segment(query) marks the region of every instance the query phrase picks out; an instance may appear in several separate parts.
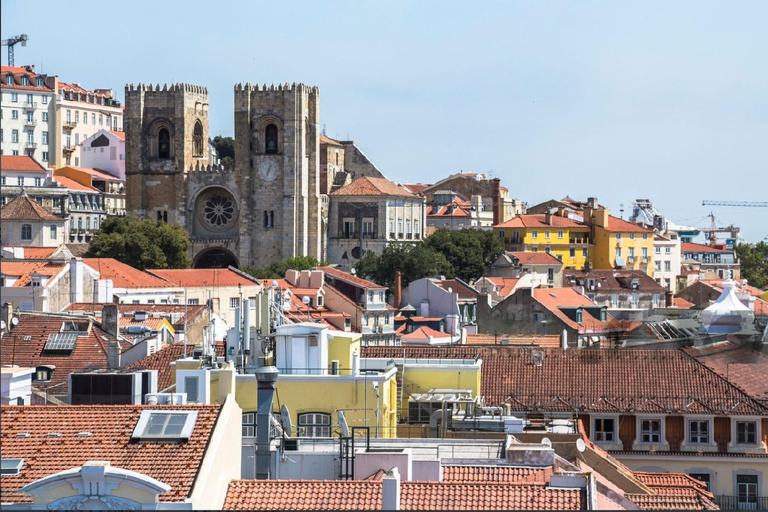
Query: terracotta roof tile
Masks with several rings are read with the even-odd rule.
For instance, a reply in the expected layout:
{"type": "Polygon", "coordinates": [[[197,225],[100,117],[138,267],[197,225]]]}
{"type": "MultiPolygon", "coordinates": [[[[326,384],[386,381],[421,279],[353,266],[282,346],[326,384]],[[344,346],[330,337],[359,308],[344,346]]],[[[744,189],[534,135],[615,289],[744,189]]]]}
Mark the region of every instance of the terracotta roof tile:
{"type": "Polygon", "coordinates": [[[466,345],[503,345],[526,346],[536,346],[544,348],[558,348],[560,345],[560,335],[524,336],[513,336],[502,334],[495,335],[481,334],[466,334],[466,345]]]}
{"type": "Polygon", "coordinates": [[[27,195],[23,194],[13,198],[4,206],[0,210],[0,219],[5,220],[19,220],[42,221],[57,221],[61,222],[63,219],[53,214],[41,206],[27,195]]]}
{"type": "Polygon", "coordinates": [[[548,288],[546,289],[535,289],[534,294],[534,300],[551,312],[572,328],[578,330],[588,327],[596,331],[604,330],[608,328],[608,322],[601,321],[590,314],[585,310],[582,315],[582,322],[578,323],[572,319],[564,312],[559,308],[594,307],[598,307],[593,301],[571,288],[548,288]]]}
{"type": "Polygon", "coordinates": [[[70,190],[74,190],[88,192],[99,192],[98,190],[92,187],[84,185],[66,176],[54,175],[53,180],[66,188],[70,190]]]}
{"type": "Polygon", "coordinates": [[[0,264],[0,268],[4,274],[9,277],[17,277],[17,280],[13,283],[13,287],[25,287],[30,285],[32,274],[36,272],[44,277],[52,277],[57,275],[65,269],[67,265],[63,262],[38,261],[22,260],[3,260],[0,264]]]}
{"type": "Polygon", "coordinates": [[[119,138],[119,139],[124,140],[125,140],[125,133],[123,132],[110,130],[110,134],[111,133],[119,138]]]}
{"type": "Polygon", "coordinates": [[[678,308],[683,309],[689,309],[693,307],[694,303],[688,301],[680,297],[674,297],[673,300],[673,305],[678,308]]]}
{"type": "Polygon", "coordinates": [[[496,293],[501,297],[505,298],[513,292],[515,287],[520,280],[520,278],[494,277],[485,277],[495,285],[499,287],[499,289],[496,293]]]}
{"type": "Polygon", "coordinates": [[[563,263],[550,253],[542,252],[508,252],[507,254],[518,259],[519,263],[523,265],[562,265],[563,263]]]}
{"type": "Polygon", "coordinates": [[[385,178],[376,178],[364,176],[357,179],[351,183],[330,194],[332,196],[380,196],[419,197],[385,178]]]}
{"type": "Polygon", "coordinates": [[[603,229],[610,232],[624,232],[647,233],[653,233],[653,229],[644,227],[638,224],[634,223],[609,215],[607,225],[603,229]]]}
{"type": "Polygon", "coordinates": [[[440,347],[363,347],[360,356],[370,358],[471,358],[482,358],[481,390],[488,403],[494,405],[510,403],[513,411],[550,411],[554,412],[597,411],[655,412],[663,410],[673,413],[688,413],[698,408],[710,414],[730,415],[735,414],[756,415],[765,414],[766,408],[738,388],[680,350],[661,349],[653,350],[567,350],[540,348],[543,358],[540,366],[534,365],[530,348],[507,346],[486,347],[461,345],[440,347]],[[563,381],[571,384],[565,389],[562,385],[563,381]]]}
{"type": "MultiPolygon", "coordinates": [[[[0,159],[0,168],[4,171],[15,171],[38,172],[46,173],[48,171],[44,167],[30,156],[12,155],[3,155],[0,159]]],[[[5,88],[5,84],[3,84],[3,88],[5,88]]]]}
{"type": "Polygon", "coordinates": [[[708,500],[700,495],[690,496],[653,495],[631,494],[626,494],[627,498],[645,510],[720,510],[712,501],[708,500]]]}
{"type": "MultiPolygon", "coordinates": [[[[22,246],[23,250],[23,256],[25,260],[42,259],[46,259],[50,258],[53,254],[59,247],[49,247],[27,246],[22,246]]],[[[3,246],[3,249],[10,248],[15,246],[3,246]]]]}
{"type": "MultiPolygon", "coordinates": [[[[142,369],[157,370],[158,374],[158,390],[164,390],[173,384],[172,380],[171,363],[184,357],[185,347],[183,343],[176,343],[164,347],[160,350],[133,363],[127,366],[126,369],[142,369]]],[[[186,355],[191,356],[195,347],[190,344],[186,344],[186,355]]]]}
{"type": "Polygon", "coordinates": [[[475,289],[456,279],[445,279],[441,280],[434,280],[433,283],[447,291],[450,288],[453,292],[458,294],[459,300],[476,300],[479,294],[475,289]]]}
{"type": "Polygon", "coordinates": [[[381,481],[308,480],[234,480],[230,484],[222,510],[381,510],[381,481]]]}
{"type": "Polygon", "coordinates": [[[316,267],[316,269],[324,271],[326,275],[329,275],[337,279],[341,279],[350,283],[366,289],[386,289],[386,287],[370,281],[361,278],[333,267],[316,267]]]}
{"type": "Polygon", "coordinates": [[[496,466],[443,465],[443,481],[448,482],[461,482],[465,483],[476,482],[521,483],[534,483],[543,485],[547,483],[549,474],[551,474],[551,468],[541,469],[543,468],[496,466]]]}
{"type": "Polygon", "coordinates": [[[438,331],[425,326],[422,326],[409,333],[401,335],[401,337],[404,341],[413,340],[419,340],[431,338],[446,339],[451,339],[451,335],[448,333],[438,331]]]}
{"type": "Polygon", "coordinates": [[[76,371],[90,368],[103,369],[107,367],[106,348],[110,341],[117,339],[86,318],[57,315],[35,314],[22,312],[19,317],[19,322],[13,331],[2,336],[0,358],[3,365],[14,364],[19,366],[32,368],[42,365],[55,365],[56,368],[50,381],[46,384],[38,383],[39,388],[51,387],[55,389],[54,394],[66,394],[69,374],[76,371]],[[62,332],[62,323],[81,323],[91,326],[86,336],[78,337],[73,350],[68,353],[51,353],[43,349],[50,334],[62,332]]]}
{"type": "MultiPolygon", "coordinates": [[[[105,180],[118,182],[122,180],[115,176],[99,169],[94,168],[82,167],[69,166],[65,166],[56,170],[67,168],[72,169],[86,173],[96,178],[105,180]]],[[[59,175],[55,175],[58,177],[59,175]]]]}
{"type": "Polygon", "coordinates": [[[244,286],[260,286],[259,280],[255,278],[248,278],[230,269],[217,268],[219,269],[147,269],[148,272],[177,286],[189,288],[193,287],[244,286]]]}
{"type": "Polygon", "coordinates": [[[342,144],[338,141],[327,136],[321,133],[319,139],[320,144],[326,144],[330,145],[343,147],[343,144],[342,144]]]}
{"type": "Polygon", "coordinates": [[[700,494],[704,495],[708,499],[714,499],[714,495],[707,490],[706,484],[684,473],[670,473],[644,472],[634,471],[633,476],[645,485],[653,490],[658,494],[665,495],[687,495],[694,496],[700,494]]]}
{"type": "Polygon", "coordinates": [[[632,289],[632,281],[637,280],[640,291],[648,292],[665,293],[666,288],[658,284],[654,279],[644,272],[640,270],[618,270],[606,269],[592,270],[587,272],[578,270],[569,269],[563,271],[564,282],[572,281],[571,284],[585,286],[589,278],[595,279],[595,283],[599,283],[599,290],[603,292],[616,291],[626,291],[632,289]]]}
{"type": "Polygon", "coordinates": [[[114,288],[173,288],[175,285],[161,278],[144,271],[139,270],[117,260],[112,258],[84,258],[83,261],[86,265],[100,273],[100,279],[112,279],[114,288]]]}
{"type": "Polygon", "coordinates": [[[681,243],[681,254],[692,253],[710,252],[725,253],[731,253],[734,251],[707,245],[689,242],[681,243]]]}
{"type": "Polygon", "coordinates": [[[0,69],[0,74],[2,74],[2,89],[11,89],[35,91],[51,93],[53,90],[43,82],[43,86],[39,87],[37,85],[37,79],[39,75],[33,71],[29,70],[25,67],[13,66],[2,66],[0,69]],[[21,76],[26,74],[29,79],[29,85],[24,86],[16,82],[21,80],[21,76]],[[8,73],[13,73],[15,79],[13,84],[7,84],[5,78],[8,73]]]}
{"type": "Polygon", "coordinates": [[[36,480],[83,464],[90,460],[107,460],[115,467],[139,472],[172,486],[170,491],[159,495],[160,502],[184,501],[189,495],[219,413],[221,405],[83,406],[2,406],[2,449],[4,458],[25,458],[19,476],[2,476],[2,502],[32,503],[32,497],[16,492],[22,487],[36,480]],[[197,410],[198,415],[191,437],[187,442],[139,443],[131,442],[131,435],[141,413],[144,409],[197,410]],[[47,433],[61,433],[60,438],[48,438],[47,433]],[[89,437],[78,437],[79,432],[91,432],[89,437]],[[30,433],[29,437],[15,437],[20,433],[30,433]]]}
{"type": "Polygon", "coordinates": [[[757,351],[728,342],[700,347],[685,347],[683,351],[718,374],[728,379],[751,396],[763,400],[768,400],[768,355],[757,351]]]}
{"type": "Polygon", "coordinates": [[[402,184],[402,187],[414,194],[421,194],[424,189],[430,187],[430,184],[417,183],[413,184],[402,184]]]}
{"type": "Polygon", "coordinates": [[[588,226],[583,222],[555,215],[551,216],[550,224],[546,224],[545,214],[522,214],[510,219],[503,223],[495,225],[494,228],[559,228],[563,227],[570,228],[588,228],[588,226]]]}

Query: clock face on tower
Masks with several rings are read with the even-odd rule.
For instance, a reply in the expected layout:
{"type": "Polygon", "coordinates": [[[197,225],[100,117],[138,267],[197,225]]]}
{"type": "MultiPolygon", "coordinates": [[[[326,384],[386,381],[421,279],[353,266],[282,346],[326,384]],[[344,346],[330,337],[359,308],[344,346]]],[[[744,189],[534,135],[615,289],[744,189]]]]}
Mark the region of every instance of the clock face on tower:
{"type": "Polygon", "coordinates": [[[274,162],[269,160],[261,163],[258,168],[259,176],[264,180],[270,182],[277,178],[279,171],[278,165],[274,162]]]}

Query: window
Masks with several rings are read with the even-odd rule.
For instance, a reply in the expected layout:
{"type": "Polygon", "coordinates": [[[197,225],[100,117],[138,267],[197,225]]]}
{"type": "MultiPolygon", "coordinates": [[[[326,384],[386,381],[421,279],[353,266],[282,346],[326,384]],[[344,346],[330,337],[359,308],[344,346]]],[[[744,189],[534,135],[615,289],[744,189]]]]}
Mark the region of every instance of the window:
{"type": "Polygon", "coordinates": [[[266,125],[265,134],[265,154],[278,154],[278,133],[277,126],[273,124],[266,125]]]}
{"type": "Polygon", "coordinates": [[[203,135],[203,131],[202,124],[198,121],[196,121],[194,129],[194,151],[196,156],[202,156],[204,153],[203,135]]]}
{"type": "Polygon", "coordinates": [[[756,444],[757,440],[757,424],[753,421],[736,421],[737,444],[756,444]]]}
{"type": "Polygon", "coordinates": [[[708,491],[711,489],[711,473],[689,473],[689,476],[706,484],[706,487],[708,491]]]}
{"type": "Polygon", "coordinates": [[[619,299],[619,295],[615,293],[611,295],[611,303],[612,307],[618,307],[619,299]]]}
{"type": "Polygon", "coordinates": [[[549,246],[545,246],[545,252],[548,254],[550,254],[551,250],[551,247],[549,246]]]}
{"type": "Polygon", "coordinates": [[[709,442],[709,420],[691,420],[689,423],[689,443],[705,444],[709,442]]]}
{"type": "Polygon", "coordinates": [[[564,232],[562,231],[558,231],[558,239],[562,239],[564,236],[564,232]]]}
{"type": "Polygon", "coordinates": [[[29,110],[26,114],[27,122],[29,123],[33,123],[34,121],[34,112],[30,111],[29,110]]]}
{"type": "Polygon", "coordinates": [[[658,272],[661,271],[661,261],[658,261],[658,260],[654,262],[655,270],[656,271],[658,272]]]}
{"type": "Polygon", "coordinates": [[[643,419],[641,422],[641,443],[661,443],[661,419],[643,419]]]}
{"type": "Polygon", "coordinates": [[[21,230],[21,240],[26,241],[31,241],[32,239],[32,228],[31,224],[23,224],[21,230]]]}
{"type": "Polygon", "coordinates": [[[306,413],[298,415],[298,424],[300,435],[307,437],[330,437],[330,431],[331,419],[329,414],[317,413],[306,413]]]}
{"type": "Polygon", "coordinates": [[[189,439],[194,428],[198,412],[193,410],[181,412],[168,412],[160,410],[143,410],[131,437],[136,439],[164,441],[170,439],[189,439]]]}
{"type": "Polygon", "coordinates": [[[50,225],[49,230],[50,228],[50,237],[53,241],[54,240],[57,238],[57,226],[55,225],[50,225]]]}
{"type": "Polygon", "coordinates": [[[12,119],[18,119],[18,110],[12,110],[12,119]]]}
{"type": "Polygon", "coordinates": [[[36,187],[38,187],[42,186],[42,178],[37,177],[33,179],[36,187]]]}
{"type": "Polygon", "coordinates": [[[533,246],[532,248],[531,246],[531,252],[535,252],[534,253],[538,252],[538,248],[537,246],[533,246]]]}
{"type": "Polygon", "coordinates": [[[264,227],[267,228],[274,228],[274,211],[264,211],[264,227]]]}
{"type": "Polygon", "coordinates": [[[3,458],[1,462],[0,470],[0,474],[5,475],[18,475],[23,465],[24,460],[23,458],[9,459],[3,458]]]}
{"type": "Polygon", "coordinates": [[[6,185],[6,177],[4,176],[3,175],[0,179],[0,184],[4,185],[2,186],[6,185]]]}
{"type": "Polygon", "coordinates": [[[18,130],[14,129],[13,131],[12,129],[12,142],[14,143],[18,143],[19,139],[19,134],[18,130]]]}
{"type": "Polygon", "coordinates": [[[255,427],[256,413],[242,413],[242,437],[255,437],[255,427]]]}
{"type": "Polygon", "coordinates": [[[588,250],[585,246],[585,248],[582,248],[582,257],[587,258],[588,254],[588,250]]]}
{"type": "Polygon", "coordinates": [[[234,309],[240,306],[240,301],[239,297],[230,297],[229,306],[230,304],[230,309],[234,309]]]}
{"type": "Polygon", "coordinates": [[[14,85],[14,78],[12,74],[10,72],[6,77],[6,84],[9,85],[14,85]]]}
{"type": "MultiPolygon", "coordinates": [[[[158,133],[158,158],[163,159],[170,159],[170,138],[169,131],[165,128],[161,128],[158,133]]],[[[84,117],[87,122],[87,113],[84,117]]]]}
{"type": "Polygon", "coordinates": [[[42,144],[47,145],[48,143],[48,133],[47,131],[43,131],[42,134],[42,144]]]}
{"type": "Polygon", "coordinates": [[[643,240],[647,240],[648,236],[648,233],[643,233],[643,240]]]}
{"type": "Polygon", "coordinates": [[[531,238],[533,239],[537,239],[538,237],[538,231],[534,230],[531,233],[531,238]]]}
{"type": "Polygon", "coordinates": [[[655,253],[657,254],[661,254],[661,247],[657,246],[656,248],[655,246],[655,253]]]}
{"type": "MultiPolygon", "coordinates": [[[[39,87],[43,87],[44,83],[44,81],[43,77],[38,76],[36,80],[36,86],[39,87]]],[[[47,98],[47,96],[43,96],[43,98],[47,98]]]]}
{"type": "Polygon", "coordinates": [[[664,264],[664,270],[668,272],[671,271],[671,262],[669,261],[665,261],[664,264]]]}
{"type": "Polygon", "coordinates": [[[667,254],[671,254],[672,250],[671,252],[671,247],[666,247],[665,249],[665,253],[667,254]]]}
{"type": "Polygon", "coordinates": [[[648,249],[644,247],[641,250],[642,258],[645,260],[647,260],[648,254],[648,249]]]}
{"type": "Polygon", "coordinates": [[[617,240],[621,239],[621,233],[616,233],[616,238],[617,240]]]}
{"type": "Polygon", "coordinates": [[[621,247],[616,247],[615,250],[615,257],[618,258],[616,259],[621,258],[621,247]]]}
{"type": "Polygon", "coordinates": [[[103,116],[101,113],[99,116],[99,126],[103,126],[103,116]]]}
{"type": "MultiPolygon", "coordinates": [[[[79,122],[79,111],[75,111],[75,123],[79,122]]],[[[87,122],[86,123],[87,125],[87,122]]]]}
{"type": "Polygon", "coordinates": [[[634,233],[630,233],[629,236],[629,238],[630,240],[634,240],[634,233]]]}
{"type": "Polygon", "coordinates": [[[571,258],[575,258],[576,256],[576,251],[575,247],[571,247],[569,251],[569,255],[571,258]]]}
{"type": "Polygon", "coordinates": [[[42,153],[42,160],[47,162],[49,159],[49,152],[45,151],[43,152],[42,153]]]}
{"type": "Polygon", "coordinates": [[[601,441],[610,442],[614,441],[615,434],[614,430],[615,426],[615,421],[611,418],[597,418],[593,421],[595,426],[594,433],[594,440],[599,442],[601,441]]]}
{"type": "Polygon", "coordinates": [[[758,510],[758,479],[757,475],[749,475],[739,474],[736,476],[737,492],[738,496],[737,509],[748,510],[758,510]]]}
{"type": "Polygon", "coordinates": [[[187,300],[187,304],[190,305],[199,305],[199,299],[197,298],[191,298],[187,300]]]}
{"type": "Polygon", "coordinates": [[[197,376],[184,376],[184,387],[187,397],[187,403],[199,403],[200,398],[199,397],[198,389],[199,377],[197,376]]]}
{"type": "Polygon", "coordinates": [[[96,120],[95,113],[92,113],[91,116],[91,124],[95,125],[96,124],[96,120]]]}
{"type": "Polygon", "coordinates": [[[635,253],[634,251],[634,247],[629,247],[629,258],[634,258],[635,253]]]}
{"type": "Polygon", "coordinates": [[[11,93],[11,101],[14,102],[18,102],[18,94],[16,93],[11,93]]]}
{"type": "Polygon", "coordinates": [[[545,231],[544,236],[545,239],[549,239],[550,237],[550,231],[546,230],[548,231],[545,231]]]}

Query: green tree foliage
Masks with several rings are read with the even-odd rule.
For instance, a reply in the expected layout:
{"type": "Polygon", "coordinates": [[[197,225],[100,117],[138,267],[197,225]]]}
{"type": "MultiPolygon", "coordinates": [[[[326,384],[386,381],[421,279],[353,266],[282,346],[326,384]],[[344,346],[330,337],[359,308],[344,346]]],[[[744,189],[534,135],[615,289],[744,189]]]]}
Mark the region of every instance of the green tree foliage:
{"type": "Polygon", "coordinates": [[[359,276],[385,286],[392,290],[394,289],[394,283],[395,271],[400,270],[402,276],[401,281],[403,287],[407,286],[410,282],[427,276],[438,275],[444,275],[449,278],[454,276],[453,268],[445,256],[423,243],[419,244],[396,243],[388,245],[380,256],[368,251],[355,267],[356,271],[359,276]]]}
{"type": "Polygon", "coordinates": [[[187,233],[178,225],[158,221],[144,220],[131,216],[109,217],[102,223],[101,228],[91,242],[85,257],[100,258],[114,258],[133,267],[143,270],[149,268],[165,269],[170,268],[186,268],[190,267],[189,251],[190,243],[187,233]]]}
{"type": "Polygon", "coordinates": [[[315,267],[323,266],[327,266],[328,262],[321,262],[312,256],[306,257],[294,257],[274,262],[266,267],[245,266],[241,268],[242,271],[258,279],[283,279],[287,270],[310,270],[315,267]]]}
{"type": "Polygon", "coordinates": [[[768,244],[761,242],[754,245],[741,243],[735,247],[735,251],[740,261],[740,274],[742,278],[747,279],[750,285],[760,288],[765,288],[768,284],[768,244]]]}
{"type": "Polygon", "coordinates": [[[214,146],[223,166],[230,166],[234,164],[235,152],[234,139],[231,137],[223,137],[218,135],[211,140],[211,144],[214,146]]]}
{"type": "Polygon", "coordinates": [[[424,240],[424,244],[445,256],[452,266],[455,276],[467,282],[475,280],[481,277],[490,263],[505,251],[503,243],[492,231],[485,231],[477,229],[468,228],[460,230],[439,229],[424,240]]]}

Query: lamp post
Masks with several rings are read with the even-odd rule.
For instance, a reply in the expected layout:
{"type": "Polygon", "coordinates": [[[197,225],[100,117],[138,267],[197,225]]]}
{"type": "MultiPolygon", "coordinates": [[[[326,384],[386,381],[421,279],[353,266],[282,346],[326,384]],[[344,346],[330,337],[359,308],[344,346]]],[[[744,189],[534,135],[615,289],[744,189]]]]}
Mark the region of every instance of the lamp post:
{"type": "Polygon", "coordinates": [[[307,306],[307,320],[309,323],[310,319],[310,303],[311,299],[307,296],[305,296],[302,298],[302,302],[307,306]]]}

